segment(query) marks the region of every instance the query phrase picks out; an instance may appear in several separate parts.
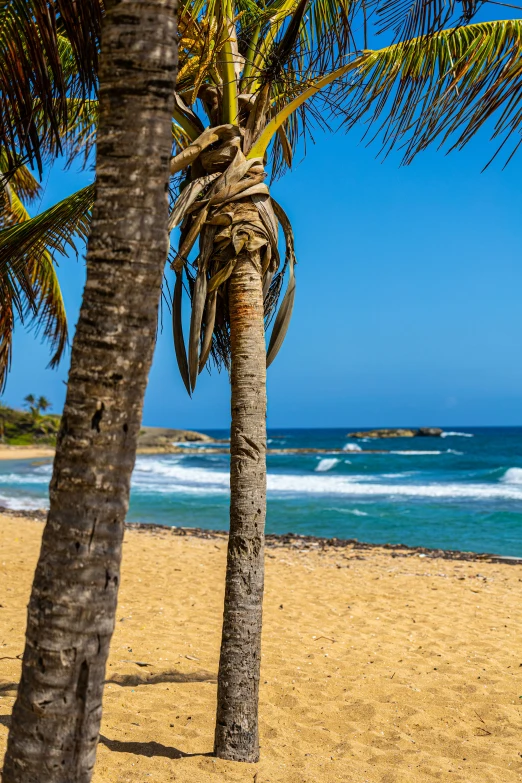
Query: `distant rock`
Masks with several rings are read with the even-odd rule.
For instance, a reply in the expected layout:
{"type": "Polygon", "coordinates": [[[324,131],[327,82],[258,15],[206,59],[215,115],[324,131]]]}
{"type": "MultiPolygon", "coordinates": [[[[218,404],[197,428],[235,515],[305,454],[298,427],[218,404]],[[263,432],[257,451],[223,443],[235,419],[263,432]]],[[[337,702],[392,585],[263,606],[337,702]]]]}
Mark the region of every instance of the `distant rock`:
{"type": "Polygon", "coordinates": [[[202,442],[211,443],[215,440],[209,436],[202,433],[187,430],[151,427],[142,427],[139,434],[138,441],[138,450],[148,449],[171,450],[176,444],[188,442],[202,442]]]}
{"type": "Polygon", "coordinates": [[[366,431],[348,433],[347,437],[356,438],[370,438],[374,439],[397,438],[430,437],[440,437],[444,431],[439,428],[420,428],[416,429],[404,428],[385,428],[366,431]]]}

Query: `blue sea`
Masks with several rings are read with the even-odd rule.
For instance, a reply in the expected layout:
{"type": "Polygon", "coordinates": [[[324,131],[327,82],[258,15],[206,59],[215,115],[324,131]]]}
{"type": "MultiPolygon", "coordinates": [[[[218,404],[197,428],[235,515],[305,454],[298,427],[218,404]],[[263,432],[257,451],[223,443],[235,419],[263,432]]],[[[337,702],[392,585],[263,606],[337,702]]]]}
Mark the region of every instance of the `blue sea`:
{"type": "MultiPolygon", "coordinates": [[[[268,456],[268,499],[267,532],[308,534],[328,537],[353,538],[372,543],[402,543],[407,545],[484,552],[522,557],[522,428],[455,428],[440,438],[416,438],[366,441],[349,438],[347,429],[273,429],[268,432],[269,449],[312,448],[343,450],[341,454],[272,454],[268,456]],[[386,453],[364,453],[371,449],[382,449],[386,453]]],[[[190,454],[138,456],[133,476],[129,520],[179,526],[226,530],[228,514],[228,454],[190,454]]],[[[51,461],[27,460],[0,462],[0,505],[17,509],[46,508],[51,461]]],[[[207,431],[216,438],[227,438],[225,431],[207,431]]]]}

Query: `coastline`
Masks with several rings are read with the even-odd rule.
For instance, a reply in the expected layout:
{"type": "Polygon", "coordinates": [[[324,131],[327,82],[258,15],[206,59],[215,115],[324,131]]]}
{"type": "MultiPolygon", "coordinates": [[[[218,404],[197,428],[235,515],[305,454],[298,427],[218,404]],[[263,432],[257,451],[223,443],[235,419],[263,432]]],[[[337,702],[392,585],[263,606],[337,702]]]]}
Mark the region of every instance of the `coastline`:
{"type": "MultiPolygon", "coordinates": [[[[170,446],[138,447],[136,455],[155,455],[182,454],[186,455],[209,454],[228,454],[230,449],[219,445],[207,445],[198,447],[184,446],[170,446]]],[[[22,446],[0,445],[0,460],[48,458],[54,457],[55,448],[48,446],[22,446]]],[[[386,454],[388,450],[376,449],[362,449],[358,451],[347,451],[343,449],[301,448],[267,448],[266,455],[289,454],[314,454],[354,456],[369,454],[386,454]]]]}
{"type": "MultiPolygon", "coordinates": [[[[239,783],[256,779],[256,783],[362,783],[427,783],[438,780],[460,783],[517,783],[522,772],[520,752],[520,628],[522,612],[518,598],[522,566],[506,568],[501,563],[420,556],[424,553],[307,539],[307,547],[295,546],[300,538],[272,537],[267,549],[260,712],[261,762],[247,767],[213,758],[212,750],[226,552],[225,535],[152,526],[126,526],[120,595],[107,673],[102,731],[93,783],[123,783],[128,780],[175,780],[179,783],[211,783],[217,779],[239,783]]],[[[28,598],[43,527],[34,513],[24,517],[0,514],[0,764],[20,672],[28,598]]]]}
{"type": "MultiPolygon", "coordinates": [[[[431,559],[454,560],[469,562],[483,562],[512,565],[522,565],[522,557],[478,552],[396,544],[363,542],[353,538],[323,537],[289,532],[282,534],[265,534],[265,548],[285,548],[303,551],[317,551],[350,549],[354,551],[382,552],[387,553],[393,558],[421,557],[431,559]]],[[[169,526],[157,523],[135,522],[125,521],[125,529],[138,532],[164,534],[180,537],[190,537],[199,539],[225,541],[229,540],[227,531],[194,527],[169,526]]],[[[25,510],[10,509],[0,506],[0,518],[4,516],[25,519],[35,522],[45,522],[48,513],[45,509],[25,510]]]]}

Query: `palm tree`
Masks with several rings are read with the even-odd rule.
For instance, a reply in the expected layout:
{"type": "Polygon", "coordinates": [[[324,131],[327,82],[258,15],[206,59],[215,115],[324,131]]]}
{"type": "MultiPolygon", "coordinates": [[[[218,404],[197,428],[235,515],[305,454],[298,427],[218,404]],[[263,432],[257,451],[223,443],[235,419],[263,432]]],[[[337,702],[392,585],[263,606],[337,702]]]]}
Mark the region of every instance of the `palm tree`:
{"type": "Polygon", "coordinates": [[[35,395],[29,393],[24,399],[25,406],[27,407],[31,415],[34,423],[38,420],[39,416],[39,407],[38,407],[35,395]]]}
{"type": "Polygon", "coordinates": [[[123,530],[144,394],[156,333],[159,296],[168,237],[166,192],[171,144],[172,107],[176,72],[176,0],[105,0],[106,12],[100,68],[100,114],[97,145],[96,194],[87,255],[87,281],[73,347],[65,407],[60,428],[50,492],[50,508],[30,600],[22,676],[14,709],[3,773],[4,783],[44,780],[48,783],[88,783],[91,778],[98,738],[105,667],[115,620],[123,530]]]}
{"type": "MultiPolygon", "coordinates": [[[[265,181],[269,161],[273,176],[291,168],[294,149],[314,123],[326,128],[337,121],[348,127],[363,117],[378,119],[387,145],[405,140],[409,157],[439,137],[463,145],[494,111],[499,118],[494,132],[509,137],[521,124],[515,94],[520,89],[522,77],[518,64],[522,47],[522,24],[519,20],[468,24],[474,8],[465,3],[463,17],[458,19],[453,2],[425,0],[403,25],[398,0],[383,2],[383,27],[394,25],[401,41],[377,50],[367,49],[364,4],[347,0],[274,0],[268,3],[225,0],[185,0],[180,13],[180,65],[172,131],[179,152],[171,162],[173,206],[169,227],[181,226],[180,242],[172,260],[176,278],[173,305],[175,351],[188,393],[193,393],[199,372],[211,361],[230,367],[232,392],[231,470],[231,519],[222,645],[218,683],[218,708],[215,747],[218,756],[253,762],[258,756],[257,702],[259,679],[265,501],[265,390],[264,329],[274,320],[265,365],[276,356],[287,330],[295,292],[293,231],[283,209],[275,202],[265,181]],[[187,353],[182,331],[181,303],[185,283],[193,305],[187,353]],[[449,7],[458,26],[434,33],[433,21],[447,23],[449,7]],[[282,227],[286,242],[284,262],[279,263],[278,228],[282,227]],[[289,284],[279,309],[275,314],[285,275],[289,284]],[[354,43],[354,29],[362,27],[363,42],[354,43]],[[198,256],[190,263],[190,252],[199,239],[198,256]]],[[[64,239],[74,235],[80,213],[88,218],[93,197],[92,185],[32,220],[0,233],[0,264],[24,263],[35,246],[44,247],[58,234],[64,239]]]]}
{"type": "MultiPolygon", "coordinates": [[[[89,97],[95,87],[102,0],[71,4],[70,0],[5,0],[0,10],[0,94],[2,98],[0,116],[0,230],[13,229],[16,237],[16,226],[31,219],[26,208],[41,197],[41,187],[25,163],[36,165],[41,173],[43,164],[61,153],[72,154],[81,140],[88,142],[90,103],[89,97]]],[[[68,241],[57,234],[43,246],[36,244],[20,264],[8,262],[0,267],[0,390],[4,388],[11,361],[13,335],[16,318],[33,326],[50,342],[52,351],[50,366],[56,366],[63,355],[67,342],[67,323],[63,301],[51,251],[63,252],[68,241]]],[[[77,220],[77,233],[85,240],[84,208],[77,220]]]]}
{"type": "Polygon", "coordinates": [[[37,401],[37,406],[39,410],[40,411],[44,413],[52,407],[52,405],[50,401],[44,396],[40,396],[37,401]]]}
{"type": "Polygon", "coordinates": [[[179,153],[171,163],[171,173],[182,175],[181,193],[171,216],[171,226],[181,225],[181,236],[173,265],[177,279],[174,296],[174,338],[179,367],[189,394],[210,357],[231,369],[231,479],[230,525],[214,751],[220,757],[245,761],[258,760],[258,695],[260,670],[266,477],[266,408],[265,371],[279,350],[289,324],[295,291],[293,234],[288,219],[265,183],[267,158],[270,151],[273,175],[291,166],[294,147],[313,118],[324,125],[329,114],[349,126],[366,114],[386,114],[385,141],[396,144],[414,125],[413,148],[418,150],[441,132],[464,126],[463,140],[482,123],[493,106],[506,105],[501,124],[511,115],[514,129],[522,120],[510,98],[521,81],[522,22],[494,22],[452,29],[396,43],[377,51],[352,51],[351,28],[357,5],[301,0],[255,5],[223,0],[219,3],[184,5],[180,20],[183,36],[178,83],[177,111],[179,153]],[[192,310],[187,354],[182,332],[181,303],[183,273],[191,296],[192,310]],[[286,271],[289,284],[274,322],[265,362],[264,331],[276,308],[286,271]],[[278,223],[286,238],[285,260],[281,268],[278,251],[278,223]],[[191,264],[189,254],[199,238],[198,252],[191,264]],[[204,131],[198,118],[203,113],[210,126],[204,131]]]}

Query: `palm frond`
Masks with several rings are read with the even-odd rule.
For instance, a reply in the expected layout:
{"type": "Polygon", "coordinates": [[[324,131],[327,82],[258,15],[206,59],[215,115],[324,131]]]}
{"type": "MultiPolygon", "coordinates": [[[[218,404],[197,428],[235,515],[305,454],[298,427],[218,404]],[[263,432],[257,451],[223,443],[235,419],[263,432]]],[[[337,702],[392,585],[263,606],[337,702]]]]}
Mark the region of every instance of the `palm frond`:
{"type": "Polygon", "coordinates": [[[42,164],[41,146],[50,139],[60,148],[60,126],[67,122],[66,96],[88,98],[96,88],[96,78],[100,28],[103,5],[100,0],[5,0],[0,5],[0,144],[5,148],[10,168],[14,166],[19,156],[37,165],[41,174],[42,164]]]}
{"type": "Polygon", "coordinates": [[[13,191],[17,194],[24,204],[30,205],[41,194],[41,187],[39,183],[27,167],[21,163],[17,163],[10,173],[9,170],[8,156],[4,148],[0,148],[0,188],[4,187],[8,184],[13,191]]]}
{"type": "Polygon", "coordinates": [[[66,254],[68,246],[77,253],[74,241],[75,236],[85,241],[89,230],[91,213],[94,197],[94,185],[91,184],[61,201],[49,209],[34,217],[0,232],[0,273],[5,272],[16,274],[28,268],[30,259],[43,258],[46,253],[55,254],[66,254]]]}
{"type": "Polygon", "coordinates": [[[10,299],[3,300],[0,309],[0,392],[4,391],[8,373],[11,365],[12,355],[12,345],[14,326],[14,314],[10,299]]]}
{"type": "Polygon", "coordinates": [[[94,198],[94,185],[90,185],[37,216],[31,219],[14,190],[10,194],[9,208],[4,207],[2,220],[3,224],[16,223],[0,231],[0,388],[4,386],[12,355],[12,340],[16,314],[22,323],[27,323],[50,344],[52,352],[50,367],[56,366],[60,360],[67,344],[68,332],[66,312],[53,258],[54,253],[65,254],[68,246],[76,251],[73,236],[86,240],[90,222],[90,214],[94,198]]]}
{"type": "MultiPolygon", "coordinates": [[[[401,144],[405,149],[405,163],[438,137],[442,145],[449,140],[451,149],[464,146],[488,120],[493,120],[493,135],[503,146],[522,125],[522,20],[506,20],[480,23],[443,31],[427,38],[420,48],[416,39],[364,54],[357,73],[343,88],[352,95],[348,110],[350,127],[363,118],[377,125],[373,138],[381,136],[384,151],[401,144]]],[[[516,138],[513,153],[520,143],[516,138]]]]}
{"type": "Polygon", "coordinates": [[[377,26],[379,33],[393,31],[396,41],[407,40],[428,35],[438,32],[451,23],[455,26],[459,26],[465,23],[469,23],[478,10],[487,0],[369,0],[367,4],[368,10],[376,10],[377,26]]]}
{"type": "Polygon", "coordinates": [[[47,251],[40,254],[30,262],[31,282],[33,290],[33,304],[28,308],[27,315],[30,319],[30,323],[34,328],[36,335],[41,334],[42,338],[50,343],[52,354],[49,365],[52,369],[57,366],[62,357],[68,341],[68,330],[66,312],[61,290],[56,272],[56,268],[50,253],[47,251]]]}

